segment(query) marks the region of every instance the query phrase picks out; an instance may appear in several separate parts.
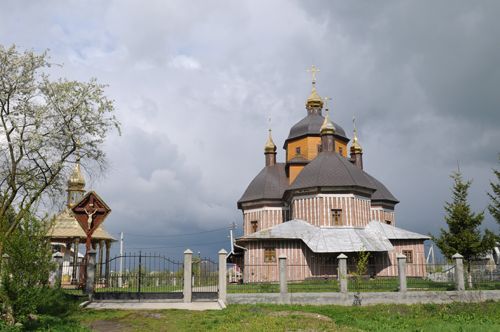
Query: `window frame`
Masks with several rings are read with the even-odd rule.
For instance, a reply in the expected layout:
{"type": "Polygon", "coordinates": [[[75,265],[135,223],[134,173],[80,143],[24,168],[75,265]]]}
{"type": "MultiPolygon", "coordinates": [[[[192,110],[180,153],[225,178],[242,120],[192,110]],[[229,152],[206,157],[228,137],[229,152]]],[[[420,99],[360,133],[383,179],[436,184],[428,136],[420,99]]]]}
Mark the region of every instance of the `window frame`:
{"type": "Polygon", "coordinates": [[[264,259],[264,263],[276,263],[276,248],[274,247],[264,247],[264,253],[263,257],[264,259]]]}
{"type": "Polygon", "coordinates": [[[331,213],[332,221],[334,226],[341,226],[343,225],[342,218],[342,209],[331,209],[331,213]]]}
{"type": "Polygon", "coordinates": [[[404,249],[406,250],[402,250],[402,254],[406,257],[406,263],[409,264],[413,264],[414,259],[413,258],[413,250],[409,249],[404,249]]]}
{"type": "Polygon", "coordinates": [[[258,222],[257,220],[253,220],[250,222],[251,228],[251,229],[254,233],[258,231],[258,222]]]}

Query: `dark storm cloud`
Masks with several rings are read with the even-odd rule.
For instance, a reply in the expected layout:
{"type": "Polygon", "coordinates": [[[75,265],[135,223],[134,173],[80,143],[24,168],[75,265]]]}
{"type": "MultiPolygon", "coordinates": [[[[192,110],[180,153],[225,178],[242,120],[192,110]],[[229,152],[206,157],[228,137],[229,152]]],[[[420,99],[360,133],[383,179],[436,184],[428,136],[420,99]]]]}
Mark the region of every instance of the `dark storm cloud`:
{"type": "MultiPolygon", "coordinates": [[[[449,197],[450,180],[448,176],[459,162],[465,177],[474,179],[470,200],[476,210],[483,210],[488,202],[486,193],[499,150],[500,126],[500,43],[499,2],[442,1],[372,1],[368,2],[338,1],[208,2],[120,1],[61,4],[57,2],[39,3],[11,1],[0,4],[0,42],[38,50],[51,49],[52,60],[65,66],[53,68],[53,74],[83,80],[93,76],[110,85],[107,93],[116,100],[117,114],[123,124],[123,136],[113,134],[105,144],[111,167],[104,178],[88,181],[110,204],[114,211],[105,224],[113,235],[125,230],[128,247],[175,246],[179,241],[196,250],[215,253],[228,238],[225,230],[174,239],[131,235],[167,235],[199,232],[227,227],[233,221],[241,225],[241,215],[235,203],[253,177],[264,165],[262,149],[266,137],[267,119],[271,117],[275,142],[281,147],[291,126],[305,115],[304,102],[310,90],[310,79],[305,69],[312,64],[319,65],[318,88],[321,95],[333,97],[332,116],[351,136],[353,115],[357,118],[367,171],[384,182],[402,202],[397,208],[397,222],[400,227],[424,233],[435,232],[442,226],[443,204],[449,197]]],[[[283,161],[284,155],[280,149],[277,156],[283,161]]]]}

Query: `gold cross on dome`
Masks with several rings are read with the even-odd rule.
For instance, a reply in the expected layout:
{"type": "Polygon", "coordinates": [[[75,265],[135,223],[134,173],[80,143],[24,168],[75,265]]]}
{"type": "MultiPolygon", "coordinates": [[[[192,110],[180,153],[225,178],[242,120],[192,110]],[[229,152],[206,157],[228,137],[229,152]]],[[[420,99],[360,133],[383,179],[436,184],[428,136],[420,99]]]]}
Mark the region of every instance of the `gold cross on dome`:
{"type": "Polygon", "coordinates": [[[323,98],[324,102],[324,106],[327,111],[328,109],[328,101],[333,99],[329,97],[325,97],[323,98]]]}
{"type": "Polygon", "coordinates": [[[320,72],[319,68],[318,68],[314,65],[312,65],[310,69],[307,69],[307,72],[310,72],[312,76],[312,83],[315,84],[316,82],[316,73],[320,72]]]}

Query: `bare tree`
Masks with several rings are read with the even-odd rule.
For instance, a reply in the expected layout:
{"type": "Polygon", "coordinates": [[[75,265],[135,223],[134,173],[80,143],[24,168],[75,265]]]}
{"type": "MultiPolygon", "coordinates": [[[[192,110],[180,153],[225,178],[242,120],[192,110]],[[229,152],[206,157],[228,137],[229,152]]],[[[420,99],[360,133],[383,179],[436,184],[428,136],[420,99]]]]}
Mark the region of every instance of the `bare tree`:
{"type": "Polygon", "coordinates": [[[77,158],[93,162],[100,170],[104,169],[105,157],[102,145],[107,134],[114,128],[119,129],[119,123],[113,114],[113,102],[104,95],[104,85],[98,84],[94,78],[88,82],[71,81],[64,79],[52,80],[46,72],[51,65],[47,59],[47,53],[37,54],[32,51],[19,52],[15,46],[6,48],[0,44],[0,256],[4,241],[18,226],[23,217],[34,210],[42,198],[60,194],[65,187],[65,175],[77,158]],[[75,153],[79,149],[79,158],[75,153]],[[14,215],[7,218],[9,213],[14,215]]]}

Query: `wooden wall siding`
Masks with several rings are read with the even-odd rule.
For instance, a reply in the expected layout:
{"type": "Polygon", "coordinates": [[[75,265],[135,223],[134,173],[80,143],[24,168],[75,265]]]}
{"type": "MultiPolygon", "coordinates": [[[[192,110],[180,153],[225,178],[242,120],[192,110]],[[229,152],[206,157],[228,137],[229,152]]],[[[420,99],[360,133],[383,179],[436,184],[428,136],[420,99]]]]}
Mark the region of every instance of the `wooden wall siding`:
{"type": "Polygon", "coordinates": [[[385,220],[391,221],[391,225],[395,226],[395,214],[393,210],[384,209],[383,207],[376,206],[372,206],[370,210],[370,219],[373,220],[377,220],[383,222],[387,221],[385,220]]]}
{"type": "Polygon", "coordinates": [[[243,225],[244,235],[253,233],[251,221],[257,221],[258,225],[257,231],[261,230],[275,226],[283,222],[283,208],[270,208],[268,207],[266,208],[247,210],[243,212],[243,225]]]}
{"type": "Polygon", "coordinates": [[[304,220],[315,226],[335,226],[331,213],[331,209],[342,209],[342,226],[362,227],[366,226],[371,219],[370,210],[370,200],[365,198],[353,195],[317,195],[309,197],[298,197],[293,199],[292,204],[292,218],[304,220]]]}
{"type": "Polygon", "coordinates": [[[424,246],[422,241],[414,240],[390,240],[394,247],[394,250],[389,254],[392,264],[397,267],[397,262],[396,255],[400,253],[404,250],[413,250],[413,263],[407,263],[406,272],[407,276],[422,277],[426,277],[426,270],[425,259],[424,246]]]}
{"type": "Polygon", "coordinates": [[[247,250],[245,253],[244,266],[242,266],[244,282],[279,282],[279,256],[284,254],[287,258],[287,278],[291,281],[298,281],[313,277],[331,277],[337,275],[336,254],[314,254],[302,241],[292,240],[279,240],[275,241],[261,241],[251,242],[246,245],[247,250]],[[276,262],[268,263],[264,263],[264,249],[270,247],[276,248],[276,262]]]}
{"type": "MultiPolygon", "coordinates": [[[[247,250],[245,254],[244,263],[242,267],[244,282],[279,282],[279,256],[284,254],[287,258],[287,278],[291,281],[298,281],[313,277],[335,277],[337,273],[337,257],[340,253],[314,254],[302,241],[294,240],[278,240],[274,241],[263,241],[249,242],[246,246],[247,250]],[[276,248],[276,261],[271,263],[264,263],[264,248],[276,248]]],[[[396,240],[392,242],[396,250],[388,253],[371,253],[372,257],[370,261],[368,274],[383,277],[394,277],[398,275],[396,255],[404,250],[413,250],[413,263],[408,263],[406,273],[408,277],[426,277],[424,246],[416,240],[396,240]]],[[[348,264],[355,265],[356,253],[348,254],[348,264]]]]}

